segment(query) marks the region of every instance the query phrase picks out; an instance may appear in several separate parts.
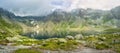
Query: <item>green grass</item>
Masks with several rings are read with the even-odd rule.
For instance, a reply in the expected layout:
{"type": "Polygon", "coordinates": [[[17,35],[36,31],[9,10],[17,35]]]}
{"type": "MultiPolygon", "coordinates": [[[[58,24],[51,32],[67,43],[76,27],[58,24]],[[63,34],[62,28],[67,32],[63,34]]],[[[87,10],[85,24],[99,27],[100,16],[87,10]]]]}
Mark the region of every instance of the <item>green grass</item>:
{"type": "Polygon", "coordinates": [[[10,19],[7,20],[11,21],[9,22],[4,19],[8,19],[7,18],[3,16],[0,16],[0,44],[3,44],[11,42],[12,41],[10,41],[5,38],[10,37],[11,37],[11,38],[18,35],[22,32],[22,30],[21,26],[19,26],[16,22],[12,21],[8,20],[10,19]]]}
{"type": "Polygon", "coordinates": [[[54,50],[72,50],[76,48],[77,48],[78,44],[75,40],[65,40],[68,42],[62,42],[58,40],[60,39],[49,39],[49,40],[44,42],[40,47],[41,49],[54,50]]]}
{"type": "Polygon", "coordinates": [[[102,44],[97,44],[95,45],[96,49],[101,49],[99,50],[111,48],[108,46],[110,45],[102,44]]]}
{"type": "Polygon", "coordinates": [[[87,41],[87,47],[89,47],[102,50],[103,49],[111,49],[115,51],[120,52],[120,34],[116,34],[113,33],[109,34],[103,34],[97,35],[90,37],[92,36],[89,36],[83,39],[83,40],[87,41]],[[96,36],[98,37],[95,37],[96,36]]]}
{"type": "Polygon", "coordinates": [[[42,53],[38,50],[32,49],[19,49],[13,52],[14,53],[42,53]]]}

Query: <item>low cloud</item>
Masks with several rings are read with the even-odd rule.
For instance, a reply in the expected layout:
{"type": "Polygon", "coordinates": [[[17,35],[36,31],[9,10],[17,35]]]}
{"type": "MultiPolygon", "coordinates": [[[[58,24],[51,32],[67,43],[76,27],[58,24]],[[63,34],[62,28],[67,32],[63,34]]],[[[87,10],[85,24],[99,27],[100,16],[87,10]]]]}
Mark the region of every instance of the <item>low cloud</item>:
{"type": "Polygon", "coordinates": [[[90,8],[97,9],[108,10],[112,8],[120,5],[120,0],[0,0],[0,7],[1,7],[15,13],[17,15],[25,16],[28,15],[32,15],[36,16],[45,15],[51,13],[52,10],[55,9],[62,9],[68,11],[69,9],[69,11],[73,9],[80,8],[90,8]]]}
{"type": "Polygon", "coordinates": [[[81,8],[91,8],[96,9],[109,10],[112,8],[120,5],[120,0],[71,0],[72,2],[71,7],[68,9],[81,8]]]}

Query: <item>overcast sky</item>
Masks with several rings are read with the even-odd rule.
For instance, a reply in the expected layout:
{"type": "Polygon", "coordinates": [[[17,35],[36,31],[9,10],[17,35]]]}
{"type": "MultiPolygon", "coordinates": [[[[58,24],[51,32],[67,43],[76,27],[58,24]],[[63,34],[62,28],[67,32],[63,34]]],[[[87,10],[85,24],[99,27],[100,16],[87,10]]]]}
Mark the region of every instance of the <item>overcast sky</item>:
{"type": "Polygon", "coordinates": [[[82,8],[88,8],[99,9],[106,10],[110,10],[110,9],[120,5],[120,0],[0,0],[0,7],[1,7],[10,11],[16,14],[17,15],[25,16],[28,15],[37,15],[37,16],[41,15],[48,14],[55,9],[62,9],[68,11],[73,10],[71,9],[82,8]]]}

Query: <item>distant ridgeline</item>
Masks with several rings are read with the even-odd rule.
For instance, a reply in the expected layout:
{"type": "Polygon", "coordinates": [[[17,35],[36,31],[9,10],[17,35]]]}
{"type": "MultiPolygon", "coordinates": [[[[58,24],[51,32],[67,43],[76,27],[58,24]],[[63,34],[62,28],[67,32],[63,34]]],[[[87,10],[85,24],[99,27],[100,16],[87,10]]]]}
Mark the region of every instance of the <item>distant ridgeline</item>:
{"type": "Polygon", "coordinates": [[[72,35],[73,36],[80,33],[84,35],[97,34],[98,34],[104,31],[105,30],[112,29],[116,28],[114,29],[120,28],[120,6],[117,7],[107,11],[93,9],[87,8],[89,9],[75,9],[70,12],[66,12],[59,9],[56,10],[52,13],[46,16],[26,16],[22,17],[20,16],[16,16],[12,13],[8,11],[1,8],[0,9],[0,33],[1,38],[0,36],[1,39],[2,35],[9,34],[8,36],[11,36],[17,34],[28,36],[30,37],[39,39],[44,38],[60,37],[64,37],[68,35],[72,35]]]}

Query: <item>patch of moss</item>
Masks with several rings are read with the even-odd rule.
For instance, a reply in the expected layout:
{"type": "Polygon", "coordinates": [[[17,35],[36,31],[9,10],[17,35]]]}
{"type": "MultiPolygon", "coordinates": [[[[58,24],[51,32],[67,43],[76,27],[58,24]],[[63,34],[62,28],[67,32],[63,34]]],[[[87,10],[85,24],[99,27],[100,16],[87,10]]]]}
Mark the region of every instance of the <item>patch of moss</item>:
{"type": "Polygon", "coordinates": [[[54,38],[53,40],[49,40],[44,42],[40,47],[41,49],[54,50],[72,50],[76,48],[78,47],[76,46],[80,45],[74,40],[67,40],[67,42],[62,42],[58,41],[59,39],[55,41],[54,42],[54,38]]]}
{"type": "Polygon", "coordinates": [[[19,49],[13,52],[14,53],[43,53],[39,51],[34,49],[19,49]]]}
{"type": "Polygon", "coordinates": [[[97,44],[95,45],[96,49],[101,49],[99,50],[111,48],[107,45],[105,44],[97,44]]]}

